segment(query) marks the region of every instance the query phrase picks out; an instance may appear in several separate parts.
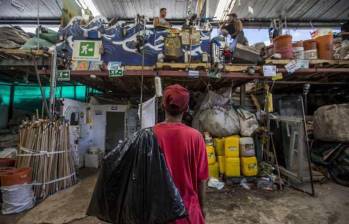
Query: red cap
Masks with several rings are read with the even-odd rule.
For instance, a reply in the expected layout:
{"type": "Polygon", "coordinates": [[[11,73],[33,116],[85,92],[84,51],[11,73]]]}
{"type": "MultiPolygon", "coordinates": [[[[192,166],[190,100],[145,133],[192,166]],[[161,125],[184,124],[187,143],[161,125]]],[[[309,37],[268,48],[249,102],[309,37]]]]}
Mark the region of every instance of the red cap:
{"type": "Polygon", "coordinates": [[[165,110],[171,112],[176,113],[180,113],[184,112],[188,110],[189,100],[189,93],[187,89],[182,86],[178,84],[167,86],[164,92],[163,101],[163,106],[165,110]]]}

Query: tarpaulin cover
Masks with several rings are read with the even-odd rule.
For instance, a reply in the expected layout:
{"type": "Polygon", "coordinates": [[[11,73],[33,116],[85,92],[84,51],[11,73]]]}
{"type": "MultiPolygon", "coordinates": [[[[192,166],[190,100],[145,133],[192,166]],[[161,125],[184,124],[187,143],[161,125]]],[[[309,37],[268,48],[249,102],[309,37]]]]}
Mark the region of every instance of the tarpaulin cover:
{"type": "Polygon", "coordinates": [[[91,216],[95,216],[104,221],[120,224],[130,223],[135,224],[155,224],[166,223],[186,216],[186,211],[182,200],[178,190],[175,186],[173,181],[166,166],[166,162],[157,142],[152,129],[143,129],[138,132],[130,139],[119,145],[104,157],[101,171],[88,209],[87,214],[91,216]]]}
{"type": "Polygon", "coordinates": [[[313,126],[314,132],[313,130],[314,138],[322,141],[345,142],[349,142],[349,103],[345,104],[339,104],[327,105],[319,107],[314,113],[313,120],[314,121],[313,126]]]}

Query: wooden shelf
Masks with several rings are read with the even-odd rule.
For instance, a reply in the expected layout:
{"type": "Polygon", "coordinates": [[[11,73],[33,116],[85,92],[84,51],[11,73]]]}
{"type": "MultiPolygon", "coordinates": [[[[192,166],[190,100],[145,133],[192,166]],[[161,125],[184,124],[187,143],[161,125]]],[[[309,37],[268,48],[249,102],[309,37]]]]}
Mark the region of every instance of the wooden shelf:
{"type": "MultiPolygon", "coordinates": [[[[312,65],[328,64],[329,65],[348,65],[349,67],[349,60],[329,60],[319,59],[315,59],[313,60],[309,60],[309,64],[312,65]]],[[[285,65],[289,63],[293,59],[266,59],[265,62],[265,64],[284,65],[285,65]]]]}
{"type": "Polygon", "coordinates": [[[156,64],[156,68],[159,70],[185,70],[189,69],[198,70],[206,70],[210,68],[210,64],[208,63],[171,63],[159,62],[156,64]]]}

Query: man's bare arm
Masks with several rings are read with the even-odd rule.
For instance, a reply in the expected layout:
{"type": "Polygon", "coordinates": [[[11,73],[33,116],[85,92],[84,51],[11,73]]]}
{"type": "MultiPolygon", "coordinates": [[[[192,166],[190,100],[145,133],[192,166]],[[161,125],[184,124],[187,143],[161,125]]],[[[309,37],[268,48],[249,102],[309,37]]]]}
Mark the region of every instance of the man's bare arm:
{"type": "Polygon", "coordinates": [[[155,27],[156,27],[160,25],[160,22],[159,17],[155,17],[153,21],[154,28],[155,27]]]}
{"type": "Polygon", "coordinates": [[[203,216],[205,217],[206,214],[205,209],[206,192],[207,181],[205,179],[204,181],[200,181],[198,184],[199,188],[198,197],[199,195],[199,201],[203,216]]]}

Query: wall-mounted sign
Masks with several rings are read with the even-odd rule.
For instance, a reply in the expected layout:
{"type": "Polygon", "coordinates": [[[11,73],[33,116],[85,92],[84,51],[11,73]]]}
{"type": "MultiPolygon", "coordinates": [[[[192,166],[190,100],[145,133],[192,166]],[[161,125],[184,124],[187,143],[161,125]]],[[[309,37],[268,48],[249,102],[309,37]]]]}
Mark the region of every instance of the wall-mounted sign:
{"type": "Polygon", "coordinates": [[[264,65],[263,68],[263,75],[266,77],[272,77],[276,76],[276,74],[277,70],[275,65],[264,65]]]}
{"type": "Polygon", "coordinates": [[[100,49],[102,46],[102,41],[82,40],[75,40],[73,44],[73,54],[72,59],[75,60],[80,60],[99,61],[101,57],[100,50],[100,49]]]}
{"type": "Polygon", "coordinates": [[[109,77],[120,77],[124,75],[124,69],[121,64],[121,62],[109,62],[108,65],[109,77]]]}
{"type": "Polygon", "coordinates": [[[199,71],[193,70],[189,70],[188,73],[189,78],[190,77],[197,78],[199,77],[199,71]]]}
{"type": "Polygon", "coordinates": [[[60,81],[70,81],[70,70],[57,70],[57,80],[60,81]]]}
{"type": "Polygon", "coordinates": [[[288,73],[293,73],[297,70],[302,68],[305,69],[309,68],[309,60],[305,60],[297,59],[298,60],[294,60],[290,61],[286,66],[285,64],[285,69],[286,69],[288,73]]]}

